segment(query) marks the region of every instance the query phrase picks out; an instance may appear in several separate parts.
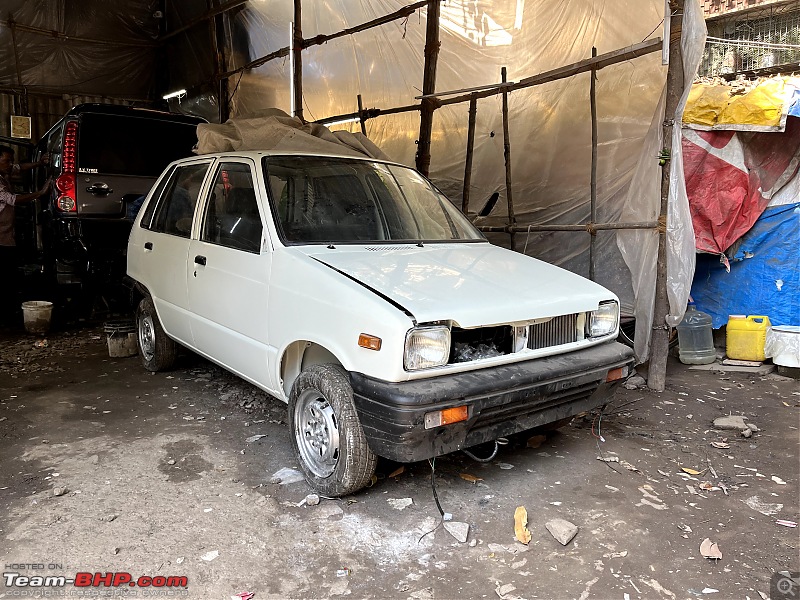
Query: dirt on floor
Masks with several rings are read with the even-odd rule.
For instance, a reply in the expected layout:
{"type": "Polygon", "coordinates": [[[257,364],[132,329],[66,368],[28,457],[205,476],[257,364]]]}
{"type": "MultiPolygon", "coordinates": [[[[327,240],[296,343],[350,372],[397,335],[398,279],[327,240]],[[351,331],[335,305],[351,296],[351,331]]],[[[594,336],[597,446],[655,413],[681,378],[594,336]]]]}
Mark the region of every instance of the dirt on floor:
{"type": "Polygon", "coordinates": [[[800,394],[798,381],[770,374],[692,370],[676,361],[670,363],[666,392],[621,388],[605,411],[582,416],[558,431],[515,436],[490,462],[476,462],[461,452],[410,466],[381,461],[375,485],[349,498],[305,500],[312,491],[303,480],[290,483],[297,462],[291,451],[285,404],[188,352],[170,373],[149,374],[136,358],[110,359],[103,328],[85,328],[50,334],[46,341],[16,332],[0,338],[0,552],[4,566],[0,598],[70,596],[229,598],[322,598],[612,598],[622,600],[641,598],[795,598],[800,591],[788,576],[800,572],[798,522],[800,394]],[[714,418],[742,414],[755,429],[747,439],[740,431],[714,429],[714,418]],[[578,534],[564,547],[545,526],[557,517],[578,526],[578,534]],[[453,521],[469,525],[467,542],[459,542],[443,524],[435,497],[453,521]],[[525,506],[531,540],[526,546],[515,539],[514,513],[525,506]],[[721,553],[721,558],[705,558],[699,549],[707,537],[721,553]],[[59,575],[76,582],[59,588],[59,575]]]}

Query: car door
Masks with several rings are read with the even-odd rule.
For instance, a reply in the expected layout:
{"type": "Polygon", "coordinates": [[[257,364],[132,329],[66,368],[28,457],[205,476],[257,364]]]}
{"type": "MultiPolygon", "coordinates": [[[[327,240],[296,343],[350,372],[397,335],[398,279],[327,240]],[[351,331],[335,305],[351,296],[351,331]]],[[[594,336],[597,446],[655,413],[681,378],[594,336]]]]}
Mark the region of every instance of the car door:
{"type": "Polygon", "coordinates": [[[150,292],[163,327],[170,336],[187,345],[192,345],[192,333],[188,315],[189,306],[187,284],[188,273],[192,265],[189,261],[189,247],[195,209],[203,181],[212,161],[206,160],[178,165],[168,177],[160,183],[142,217],[140,225],[143,230],[137,237],[141,247],[130,249],[140,254],[137,267],[140,279],[150,292]]]}
{"type": "Polygon", "coordinates": [[[267,204],[258,200],[264,191],[257,186],[254,162],[246,159],[223,159],[216,164],[200,217],[196,239],[191,240],[189,258],[192,272],[188,278],[189,304],[192,314],[192,331],[196,349],[240,375],[269,389],[274,387],[268,367],[267,322],[269,280],[273,253],[268,244],[262,209],[267,204]]]}

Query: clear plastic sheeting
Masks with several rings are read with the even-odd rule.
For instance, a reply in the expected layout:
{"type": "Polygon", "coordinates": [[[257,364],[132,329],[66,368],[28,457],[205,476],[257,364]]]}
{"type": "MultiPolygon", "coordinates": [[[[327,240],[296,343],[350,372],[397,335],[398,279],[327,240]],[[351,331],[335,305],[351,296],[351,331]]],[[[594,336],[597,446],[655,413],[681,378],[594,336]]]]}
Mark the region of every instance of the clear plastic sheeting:
{"type": "MultiPolygon", "coordinates": [[[[665,324],[674,327],[682,320],[689,295],[695,268],[694,233],[684,179],[683,157],[681,151],[681,128],[677,126],[673,128],[672,155],[670,163],[670,186],[666,237],[667,245],[667,289],[670,311],[665,324]]],[[[620,231],[618,243],[632,274],[633,286],[636,296],[635,307],[636,327],[634,347],[638,361],[645,361],[649,355],[655,297],[656,267],[658,256],[658,233],[652,230],[620,231]]],[[[660,168],[656,159],[663,145],[662,127],[666,93],[664,87],[640,156],[632,184],[628,189],[621,220],[644,221],[657,219],[660,211],[660,168]]],[[[687,1],[685,5],[681,40],[685,81],[692,81],[702,57],[706,32],[702,13],[697,2],[687,1]]],[[[686,87],[673,120],[679,124],[691,87],[686,87]]]]}
{"type": "MultiPolygon", "coordinates": [[[[503,65],[511,82],[591,57],[592,45],[601,55],[662,34],[663,0],[498,0],[482,3],[452,0],[442,4],[436,91],[445,91],[498,83],[503,65]]],[[[510,93],[509,122],[514,206],[517,225],[549,225],[587,223],[590,215],[591,128],[589,98],[590,73],[510,93]]],[[[660,207],[658,155],[663,109],[659,101],[667,73],[656,52],[597,72],[598,132],[597,222],[655,221],[660,207]]],[[[357,111],[357,93],[362,95],[364,108],[388,108],[416,103],[422,86],[426,10],[419,10],[408,18],[303,50],[303,115],[308,121],[357,111]]],[[[644,335],[637,336],[637,353],[641,361],[647,357],[652,317],[658,235],[652,230],[602,232],[597,238],[596,279],[619,294],[624,312],[636,314],[644,335]]],[[[478,101],[469,214],[472,218],[495,192],[500,196],[489,216],[476,218],[476,225],[505,225],[508,221],[503,152],[502,97],[498,95],[478,101]]],[[[468,103],[441,107],[435,112],[431,149],[431,178],[457,205],[461,206],[468,123],[468,103]]],[[[242,33],[231,69],[288,45],[293,8],[287,0],[250,1],[231,21],[232,30],[242,33]]],[[[672,161],[673,194],[669,227],[671,321],[679,322],[693,275],[694,241],[678,158],[672,161]]],[[[290,60],[285,57],[231,79],[234,111],[241,115],[274,105],[290,112],[290,60]]],[[[385,0],[363,3],[336,0],[302,4],[302,37],[333,33],[396,11],[407,3],[385,0]]],[[[516,249],[588,276],[589,235],[585,232],[517,233],[516,249]]],[[[419,128],[418,112],[371,118],[366,124],[368,136],[394,160],[413,165],[419,128]]],[[[704,24],[697,0],[687,0],[683,42],[688,81],[692,81],[705,39],[704,24]]],[[[508,246],[509,235],[491,234],[492,241],[508,246]]],[[[356,132],[358,123],[342,126],[356,132]]]]}
{"type": "Polygon", "coordinates": [[[253,115],[231,119],[222,124],[200,124],[197,128],[198,143],[195,152],[199,154],[245,150],[269,150],[357,156],[367,156],[373,158],[386,159],[385,154],[372,142],[361,133],[354,134],[342,131],[332,132],[325,126],[312,123],[305,123],[277,109],[267,109],[253,115]]]}
{"type": "Polygon", "coordinates": [[[126,97],[133,99],[151,99],[155,78],[159,19],[154,16],[160,3],[154,0],[117,0],[111,8],[108,2],[97,0],[84,0],[80,2],[12,0],[5,0],[0,18],[0,54],[4,59],[0,64],[0,86],[23,86],[30,92],[51,92],[126,97]],[[12,34],[12,23],[16,24],[12,34]]]}

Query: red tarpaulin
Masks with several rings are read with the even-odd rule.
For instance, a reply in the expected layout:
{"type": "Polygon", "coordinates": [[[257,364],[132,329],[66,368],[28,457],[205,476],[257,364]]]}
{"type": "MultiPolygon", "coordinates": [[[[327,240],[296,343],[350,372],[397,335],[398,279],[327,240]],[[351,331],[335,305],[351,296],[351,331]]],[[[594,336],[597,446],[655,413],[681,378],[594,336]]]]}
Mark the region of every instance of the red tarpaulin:
{"type": "Polygon", "coordinates": [[[800,162],[800,118],[788,117],[785,132],[701,131],[684,128],[682,143],[686,184],[698,252],[721,254],[750,229],[769,203],[772,196],[797,175],[800,162]]]}

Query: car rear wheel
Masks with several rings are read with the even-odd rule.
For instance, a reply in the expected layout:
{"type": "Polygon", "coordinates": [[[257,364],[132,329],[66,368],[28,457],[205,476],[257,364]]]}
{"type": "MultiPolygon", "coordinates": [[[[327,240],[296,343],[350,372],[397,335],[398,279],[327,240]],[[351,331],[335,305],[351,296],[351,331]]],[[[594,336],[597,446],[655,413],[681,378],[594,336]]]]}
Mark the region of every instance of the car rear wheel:
{"type": "Polygon", "coordinates": [[[294,384],[289,399],[289,416],[293,444],[303,472],[310,485],[324,496],[338,497],[353,493],[367,485],[375,473],[377,458],[369,447],[353,403],[353,393],[347,373],[339,365],[323,364],[311,366],[301,372],[294,384]]]}
{"type": "Polygon", "coordinates": [[[177,344],[165,334],[157,315],[153,302],[150,297],[145,297],[139,303],[136,313],[137,341],[139,353],[144,367],[151,372],[156,372],[169,369],[174,363],[177,353],[177,344]]]}

